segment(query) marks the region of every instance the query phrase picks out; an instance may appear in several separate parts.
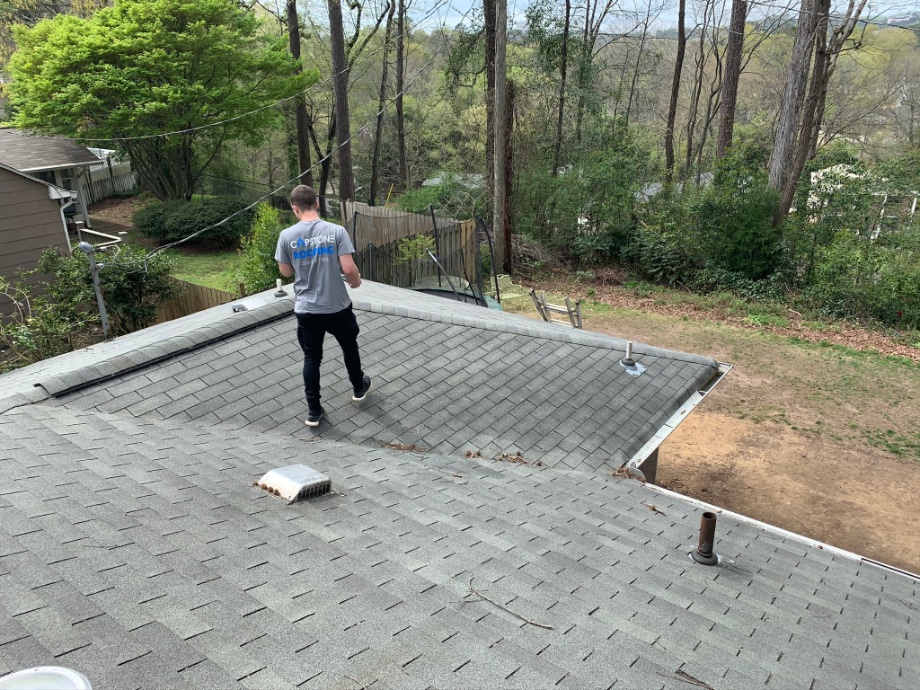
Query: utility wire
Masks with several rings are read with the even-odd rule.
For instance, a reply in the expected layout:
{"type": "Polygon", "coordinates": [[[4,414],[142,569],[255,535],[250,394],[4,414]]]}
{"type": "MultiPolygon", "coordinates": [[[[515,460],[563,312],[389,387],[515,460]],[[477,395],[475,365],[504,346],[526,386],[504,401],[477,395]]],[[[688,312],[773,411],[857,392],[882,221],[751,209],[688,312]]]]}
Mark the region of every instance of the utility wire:
{"type": "MultiPolygon", "coordinates": [[[[248,205],[214,224],[204,227],[181,239],[168,243],[149,252],[145,258],[145,270],[146,268],[146,260],[159,253],[187,242],[207,231],[216,228],[246,212],[298,180],[328,159],[337,151],[351,142],[351,136],[333,148],[324,156],[308,168],[278,187],[267,193],[248,205]]],[[[434,62],[444,49],[445,41],[440,48],[433,53],[431,57],[413,77],[406,83],[401,91],[390,98],[386,104],[374,114],[372,118],[354,131],[360,131],[365,127],[369,126],[395,102],[396,98],[404,94],[408,89],[434,62]]],[[[473,9],[473,5],[460,19],[465,19],[473,9]]],[[[452,6],[452,0],[448,5],[449,10],[452,6]]]]}
{"type": "MultiPolygon", "coordinates": [[[[343,73],[350,71],[351,67],[347,67],[341,72],[336,72],[325,78],[316,81],[305,89],[266,105],[238,115],[218,121],[188,128],[152,134],[121,137],[107,137],[99,138],[73,137],[83,142],[117,142],[140,141],[186,134],[228,124],[275,107],[306,94],[318,85],[329,83],[336,77],[343,73]]],[[[418,23],[424,22],[443,7],[444,3],[440,2],[433,5],[418,23]]],[[[372,57],[383,49],[382,45],[363,57],[367,58],[372,57]]],[[[448,2],[448,7],[452,6],[448,2]]]]}

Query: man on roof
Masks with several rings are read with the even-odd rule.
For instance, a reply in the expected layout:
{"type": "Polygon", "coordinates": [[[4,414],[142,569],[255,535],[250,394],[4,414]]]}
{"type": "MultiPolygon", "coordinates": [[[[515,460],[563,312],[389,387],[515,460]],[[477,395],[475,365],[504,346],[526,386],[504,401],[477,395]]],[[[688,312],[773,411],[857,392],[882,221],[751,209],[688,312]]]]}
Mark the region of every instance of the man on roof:
{"type": "Polygon", "coordinates": [[[275,258],[283,277],[294,276],[295,308],[298,341],[304,353],[303,375],[308,413],[305,424],[311,427],[317,427],[325,413],[320,401],[320,369],[326,332],[332,334],[342,349],[345,364],[354,393],[352,400],[359,403],[365,399],[371,386],[371,379],[362,370],[357,338],[360,330],[341,274],[353,289],[361,286],[361,277],[353,257],[355,250],[344,227],[323,220],[319,217],[317,195],[310,186],[300,185],[293,189],[290,198],[291,209],[300,222],[280,232],[275,258]]]}

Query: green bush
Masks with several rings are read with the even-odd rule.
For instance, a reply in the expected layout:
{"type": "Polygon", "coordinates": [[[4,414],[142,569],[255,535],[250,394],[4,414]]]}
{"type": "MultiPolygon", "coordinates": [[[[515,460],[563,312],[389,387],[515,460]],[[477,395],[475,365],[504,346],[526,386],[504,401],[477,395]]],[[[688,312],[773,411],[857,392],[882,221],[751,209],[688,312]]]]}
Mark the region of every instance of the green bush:
{"type": "MultiPolygon", "coordinates": [[[[62,255],[52,248],[42,254],[35,270],[20,273],[18,279],[12,282],[0,279],[0,291],[13,301],[16,309],[12,317],[0,322],[0,339],[12,354],[6,367],[22,366],[70,351],[99,338],[100,319],[87,256],[78,252],[76,256],[62,255]]],[[[123,248],[116,258],[98,254],[100,283],[113,334],[120,335],[154,324],[159,307],[178,292],[178,287],[170,276],[172,262],[162,253],[148,259],[144,250],[123,248]]]]}
{"type": "Polygon", "coordinates": [[[204,228],[217,223],[232,215],[237,214],[228,221],[208,230],[195,238],[194,242],[201,245],[224,249],[236,247],[243,236],[248,230],[253,217],[252,211],[237,213],[247,206],[245,201],[236,197],[208,197],[203,199],[186,202],[178,201],[154,202],[143,207],[134,216],[134,226],[149,238],[165,243],[173,242],[187,237],[204,228]]]}
{"type": "Polygon", "coordinates": [[[713,183],[692,205],[693,223],[699,246],[703,253],[702,261],[707,267],[717,268],[755,280],[763,279],[777,269],[781,245],[781,229],[773,227],[772,221],[779,201],[778,194],[768,187],[764,161],[764,151],[742,147],[731,151],[726,157],[717,161],[713,183]]]}
{"type": "Polygon", "coordinates": [[[840,230],[829,246],[819,249],[812,281],[802,294],[806,305],[829,315],[879,321],[905,328],[917,328],[920,324],[920,251],[909,245],[916,244],[917,237],[909,235],[887,244],[858,236],[849,230],[840,230]]]}
{"type": "Polygon", "coordinates": [[[238,278],[245,286],[248,295],[272,287],[279,276],[278,266],[275,257],[278,238],[282,229],[279,212],[264,201],[256,209],[256,213],[249,234],[242,239],[241,244],[238,278]]]}
{"type": "Polygon", "coordinates": [[[516,185],[513,198],[513,215],[519,232],[535,239],[547,248],[564,251],[567,256],[584,264],[594,264],[612,260],[629,241],[636,226],[637,195],[649,173],[651,165],[647,150],[635,142],[628,130],[620,129],[614,133],[606,132],[597,145],[574,156],[572,163],[559,170],[555,177],[552,173],[552,161],[546,156],[538,157],[515,177],[516,185]]]}

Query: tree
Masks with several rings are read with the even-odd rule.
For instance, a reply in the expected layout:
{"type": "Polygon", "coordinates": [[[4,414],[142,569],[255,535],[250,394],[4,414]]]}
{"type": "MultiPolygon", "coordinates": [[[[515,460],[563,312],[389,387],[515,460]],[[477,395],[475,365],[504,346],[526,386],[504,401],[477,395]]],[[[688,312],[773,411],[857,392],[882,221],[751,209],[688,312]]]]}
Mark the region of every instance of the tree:
{"type": "Polygon", "coordinates": [[[800,124],[803,100],[811,66],[811,54],[820,15],[818,4],[819,0],[802,0],[795,40],[778,123],[769,165],[769,186],[776,191],[782,192],[791,170],[795,153],[795,145],[800,124]]]}
{"type": "Polygon", "coordinates": [[[507,0],[496,0],[495,23],[495,56],[494,71],[495,75],[493,133],[494,169],[493,184],[493,233],[495,240],[496,266],[503,269],[512,261],[508,250],[510,242],[510,229],[506,224],[506,217],[508,198],[506,183],[507,147],[506,113],[508,104],[506,63],[507,37],[507,0]]]}
{"type": "Polygon", "coordinates": [[[389,53],[392,25],[395,8],[394,0],[389,0],[384,39],[384,45],[382,61],[383,65],[378,100],[378,109],[373,154],[369,201],[370,205],[375,206],[377,190],[379,182],[381,147],[382,143],[386,101],[386,89],[388,77],[389,53]]]}
{"type": "Polygon", "coordinates": [[[720,124],[718,138],[716,146],[716,158],[724,157],[732,142],[738,87],[742,65],[742,60],[745,25],[748,9],[746,0],[733,0],[727,43],[723,84],[723,91],[720,109],[720,124]]]}
{"type": "Polygon", "coordinates": [[[340,0],[328,0],[328,8],[332,54],[333,83],[335,95],[335,119],[339,165],[339,202],[353,201],[355,197],[353,169],[351,159],[351,143],[348,96],[348,69],[346,65],[346,56],[342,12],[340,0]]]}
{"type": "Polygon", "coordinates": [[[686,44],[685,21],[685,0],[679,0],[677,48],[671,94],[668,111],[665,138],[666,166],[666,180],[669,184],[672,180],[675,159],[674,148],[674,130],[677,106],[680,88],[681,75],[685,53],[686,44]]]}
{"type": "Polygon", "coordinates": [[[144,186],[161,199],[190,199],[200,176],[228,142],[237,141],[258,144],[277,115],[272,102],[300,91],[317,78],[315,73],[295,74],[296,63],[281,39],[269,40],[260,32],[257,17],[231,0],[117,0],[114,6],[101,9],[87,20],[64,14],[14,32],[19,47],[10,62],[12,104],[15,110],[14,124],[25,129],[86,139],[106,140],[129,154],[144,186]],[[171,131],[171,136],[154,136],[171,131]]]}
{"type": "MultiPolygon", "coordinates": [[[[304,95],[298,93],[294,106],[295,110],[296,142],[299,167],[298,173],[302,174],[301,183],[313,187],[313,179],[310,147],[309,124],[304,95]]],[[[295,75],[302,73],[303,69],[301,58],[301,45],[300,31],[296,0],[286,0],[286,19],[289,41],[289,50],[296,63],[294,70],[295,75]]]]}

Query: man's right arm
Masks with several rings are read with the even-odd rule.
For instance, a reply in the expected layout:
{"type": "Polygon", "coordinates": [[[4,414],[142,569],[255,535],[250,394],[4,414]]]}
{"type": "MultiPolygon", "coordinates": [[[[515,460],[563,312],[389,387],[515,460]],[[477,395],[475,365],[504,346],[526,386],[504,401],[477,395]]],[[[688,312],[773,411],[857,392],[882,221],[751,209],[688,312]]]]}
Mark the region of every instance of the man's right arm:
{"type": "Polygon", "coordinates": [[[339,255],[339,260],[342,272],[343,272],[350,287],[357,288],[361,286],[361,277],[358,269],[354,261],[353,254],[347,254],[339,255]]]}

